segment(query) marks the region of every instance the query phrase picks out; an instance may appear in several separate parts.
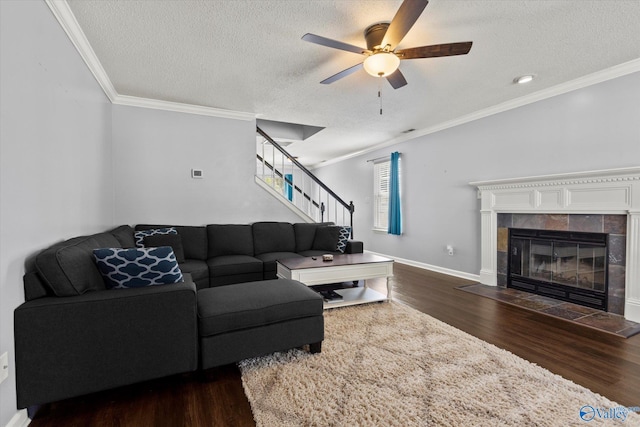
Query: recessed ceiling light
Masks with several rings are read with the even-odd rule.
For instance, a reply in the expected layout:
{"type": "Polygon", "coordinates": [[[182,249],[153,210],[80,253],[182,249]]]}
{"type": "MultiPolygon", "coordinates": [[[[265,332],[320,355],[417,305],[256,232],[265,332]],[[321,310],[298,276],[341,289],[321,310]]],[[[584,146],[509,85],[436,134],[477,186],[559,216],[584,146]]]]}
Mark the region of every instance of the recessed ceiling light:
{"type": "Polygon", "coordinates": [[[534,75],[525,75],[517,77],[512,81],[517,84],[523,84],[531,82],[534,78],[534,75]]]}

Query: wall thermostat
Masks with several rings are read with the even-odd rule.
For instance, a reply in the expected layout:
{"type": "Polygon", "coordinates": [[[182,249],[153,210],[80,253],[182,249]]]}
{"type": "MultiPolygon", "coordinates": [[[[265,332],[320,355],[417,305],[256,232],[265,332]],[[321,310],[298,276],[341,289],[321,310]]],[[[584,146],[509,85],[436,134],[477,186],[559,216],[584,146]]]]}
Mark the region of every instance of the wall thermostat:
{"type": "Polygon", "coordinates": [[[191,177],[195,179],[199,179],[203,178],[203,173],[202,169],[191,169],[191,177]]]}

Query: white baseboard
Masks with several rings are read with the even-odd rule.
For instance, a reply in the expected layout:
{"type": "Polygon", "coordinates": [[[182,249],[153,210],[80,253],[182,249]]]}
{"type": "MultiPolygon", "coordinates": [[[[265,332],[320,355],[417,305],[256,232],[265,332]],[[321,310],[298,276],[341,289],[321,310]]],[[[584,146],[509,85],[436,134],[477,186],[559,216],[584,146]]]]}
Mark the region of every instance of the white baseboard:
{"type": "Polygon", "coordinates": [[[480,277],[479,275],[450,269],[438,266],[436,266],[412,260],[405,259],[385,254],[375,252],[367,250],[365,252],[393,259],[400,263],[405,264],[419,268],[440,273],[447,275],[474,281],[480,282],[480,277]]]}
{"type": "Polygon", "coordinates": [[[31,420],[28,418],[27,409],[23,409],[19,411],[14,415],[6,426],[7,427],[25,427],[29,425],[31,420]]]}

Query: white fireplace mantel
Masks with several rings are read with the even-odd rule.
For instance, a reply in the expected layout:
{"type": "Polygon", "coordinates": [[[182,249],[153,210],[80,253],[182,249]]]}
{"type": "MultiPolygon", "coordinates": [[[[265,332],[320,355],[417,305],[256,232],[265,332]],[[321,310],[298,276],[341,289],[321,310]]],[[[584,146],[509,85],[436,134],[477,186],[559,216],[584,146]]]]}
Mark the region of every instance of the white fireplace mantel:
{"type": "Polygon", "coordinates": [[[630,168],[509,179],[475,182],[469,183],[478,188],[478,196],[481,200],[481,268],[480,275],[481,283],[493,286],[497,285],[497,213],[552,213],[575,214],[623,214],[627,216],[626,272],[625,293],[625,318],[640,323],[640,167],[630,168]]]}

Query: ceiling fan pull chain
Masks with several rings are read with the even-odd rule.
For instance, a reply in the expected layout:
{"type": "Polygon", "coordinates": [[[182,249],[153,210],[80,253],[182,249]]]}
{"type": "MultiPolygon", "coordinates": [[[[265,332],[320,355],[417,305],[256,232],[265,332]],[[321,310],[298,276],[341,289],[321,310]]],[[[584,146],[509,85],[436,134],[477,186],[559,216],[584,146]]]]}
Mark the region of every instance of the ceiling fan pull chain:
{"type": "Polygon", "coordinates": [[[381,87],[381,78],[379,78],[378,85],[378,95],[380,107],[380,115],[382,115],[382,104],[381,87]]]}

